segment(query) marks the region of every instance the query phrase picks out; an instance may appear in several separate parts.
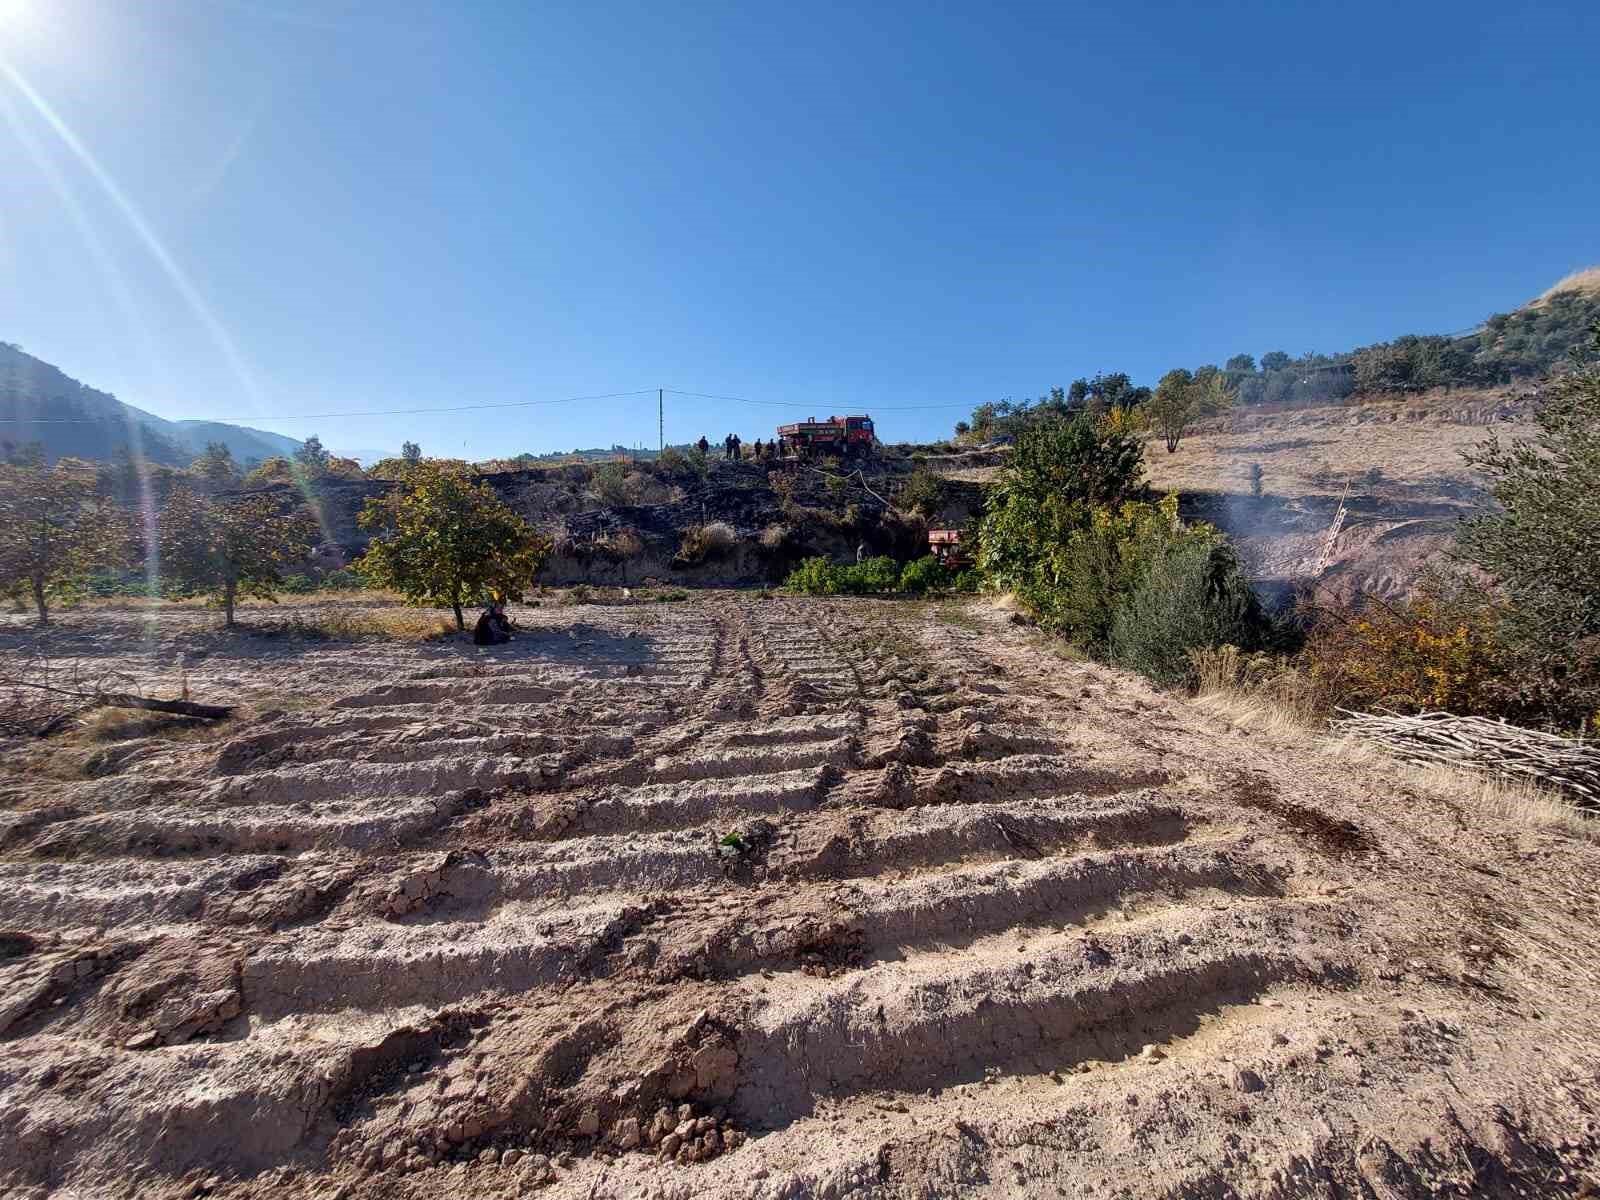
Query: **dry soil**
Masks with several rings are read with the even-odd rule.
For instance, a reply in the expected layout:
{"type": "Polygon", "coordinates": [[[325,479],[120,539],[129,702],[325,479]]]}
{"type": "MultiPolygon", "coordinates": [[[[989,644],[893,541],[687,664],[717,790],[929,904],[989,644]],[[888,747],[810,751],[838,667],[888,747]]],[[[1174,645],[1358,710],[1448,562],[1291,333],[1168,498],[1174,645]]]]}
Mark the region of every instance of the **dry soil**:
{"type": "MultiPolygon", "coordinates": [[[[245,714],[213,732],[147,722],[4,746],[0,778],[0,1189],[6,1196],[731,1197],[1577,1195],[1597,1181],[1596,846],[1408,793],[1378,772],[1237,731],[1126,675],[1069,660],[988,606],[717,595],[682,603],[518,609],[525,632],[509,646],[320,643],[208,631],[214,615],[188,610],[70,615],[47,639],[57,669],[116,667],[152,689],[185,677],[195,700],[246,699],[245,714]]],[[[0,655],[13,664],[35,638],[17,624],[0,631],[0,655]]]]}

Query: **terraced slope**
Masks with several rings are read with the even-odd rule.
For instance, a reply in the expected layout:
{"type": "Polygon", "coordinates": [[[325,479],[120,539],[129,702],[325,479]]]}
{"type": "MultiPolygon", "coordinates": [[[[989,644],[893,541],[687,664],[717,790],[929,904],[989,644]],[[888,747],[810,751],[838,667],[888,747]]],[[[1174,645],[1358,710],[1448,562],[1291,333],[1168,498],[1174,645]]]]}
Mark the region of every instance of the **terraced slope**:
{"type": "MultiPolygon", "coordinates": [[[[12,1195],[666,1196],[1234,1195],[1566,1194],[1595,1162],[1596,1038],[1592,847],[1490,828],[1322,761],[1294,761],[1197,717],[1131,679],[1058,659],[988,609],[733,597],[681,605],[525,611],[529,632],[509,647],[300,647],[271,676],[298,689],[294,708],[238,722],[217,740],[135,743],[92,780],[9,779],[0,823],[0,1181],[12,1195]]],[[[250,673],[223,650],[201,663],[199,686],[250,673]]]]}

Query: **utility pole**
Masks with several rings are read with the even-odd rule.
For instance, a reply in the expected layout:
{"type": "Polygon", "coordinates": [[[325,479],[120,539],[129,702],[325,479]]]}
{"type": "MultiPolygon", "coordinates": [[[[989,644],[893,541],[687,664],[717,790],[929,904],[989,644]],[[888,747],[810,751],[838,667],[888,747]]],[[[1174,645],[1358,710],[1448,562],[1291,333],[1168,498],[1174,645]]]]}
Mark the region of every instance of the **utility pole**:
{"type": "Polygon", "coordinates": [[[658,388],[658,453],[664,451],[664,403],[663,399],[664,389],[658,388]]]}

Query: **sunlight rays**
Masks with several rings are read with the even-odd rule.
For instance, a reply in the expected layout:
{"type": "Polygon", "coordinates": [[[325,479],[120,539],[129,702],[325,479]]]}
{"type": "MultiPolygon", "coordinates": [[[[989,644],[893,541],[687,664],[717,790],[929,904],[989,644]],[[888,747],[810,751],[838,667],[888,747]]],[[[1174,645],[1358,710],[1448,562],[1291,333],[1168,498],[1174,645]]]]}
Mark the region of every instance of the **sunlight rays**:
{"type": "MultiPolygon", "coordinates": [[[[0,114],[27,155],[43,177],[70,218],[86,250],[100,272],[103,281],[149,363],[159,374],[160,366],[148,325],[143,320],[126,278],[94,228],[78,198],[20,118],[10,97],[0,92],[0,114]]],[[[143,538],[147,585],[154,594],[160,586],[160,564],[158,516],[142,445],[144,429],[130,413],[125,413],[131,466],[137,480],[139,520],[143,538]]],[[[145,638],[154,637],[153,613],[146,619],[145,638]]]]}
{"type": "Polygon", "coordinates": [[[132,202],[68,125],[16,69],[0,60],[0,72],[57,135],[114,204],[182,297],[195,317],[207,331],[228,364],[256,413],[266,415],[259,388],[231,336],[132,202]]]}

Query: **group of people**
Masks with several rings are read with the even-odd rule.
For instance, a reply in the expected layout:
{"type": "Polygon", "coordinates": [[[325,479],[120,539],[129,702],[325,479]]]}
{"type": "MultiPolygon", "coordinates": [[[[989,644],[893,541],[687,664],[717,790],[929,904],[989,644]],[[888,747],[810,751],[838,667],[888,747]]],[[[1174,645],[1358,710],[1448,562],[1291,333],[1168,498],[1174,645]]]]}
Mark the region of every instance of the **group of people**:
{"type": "MultiPolygon", "coordinates": [[[[753,444],[751,457],[754,462],[767,461],[777,456],[779,447],[778,439],[773,439],[765,443],[758,437],[753,444]]],[[[723,443],[725,460],[740,460],[744,457],[742,439],[736,434],[730,433],[725,438],[723,443]]],[[[708,453],[711,443],[702,435],[696,445],[701,454],[708,453]]]]}

